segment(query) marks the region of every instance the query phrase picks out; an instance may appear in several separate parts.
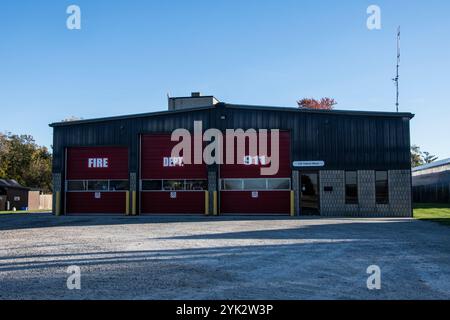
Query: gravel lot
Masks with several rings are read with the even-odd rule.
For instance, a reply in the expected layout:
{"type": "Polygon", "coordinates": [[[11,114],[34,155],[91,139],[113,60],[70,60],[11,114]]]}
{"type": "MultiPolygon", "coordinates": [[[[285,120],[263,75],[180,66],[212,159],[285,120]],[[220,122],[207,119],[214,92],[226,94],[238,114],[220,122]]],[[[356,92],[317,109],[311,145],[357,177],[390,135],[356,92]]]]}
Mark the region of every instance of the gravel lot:
{"type": "Polygon", "coordinates": [[[48,214],[0,216],[0,299],[450,299],[450,228],[437,224],[406,219],[313,219],[230,217],[211,218],[201,217],[54,217],[48,214]],[[382,273],[382,290],[369,291],[366,286],[366,268],[374,264],[380,266],[382,273]],[[67,290],[67,268],[70,264],[81,267],[81,290],[67,290]]]}

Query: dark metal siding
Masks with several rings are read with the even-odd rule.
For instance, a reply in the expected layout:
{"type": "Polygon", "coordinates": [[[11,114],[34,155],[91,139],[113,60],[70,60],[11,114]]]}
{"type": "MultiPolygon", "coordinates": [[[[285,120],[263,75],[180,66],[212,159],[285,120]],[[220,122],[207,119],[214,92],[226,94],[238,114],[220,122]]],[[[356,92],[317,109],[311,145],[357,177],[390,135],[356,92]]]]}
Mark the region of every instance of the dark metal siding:
{"type": "Polygon", "coordinates": [[[309,113],[244,110],[236,109],[226,109],[226,124],[221,128],[243,128],[291,130],[291,135],[293,143],[293,160],[301,161],[314,160],[323,160],[326,164],[325,169],[410,169],[409,119],[398,117],[362,116],[335,114],[315,114],[309,113]]]}
{"type": "Polygon", "coordinates": [[[413,176],[412,180],[413,182],[413,196],[414,202],[421,203],[450,203],[450,171],[445,171],[441,172],[432,173],[418,176],[413,176]]]}
{"type": "Polygon", "coordinates": [[[208,108],[186,112],[161,114],[145,117],[114,119],[59,126],[54,126],[54,172],[64,172],[64,148],[74,146],[106,146],[115,145],[130,146],[130,171],[137,171],[139,133],[164,133],[179,128],[193,129],[194,120],[202,120],[204,129],[212,127],[221,129],[232,128],[278,129],[291,131],[292,147],[292,160],[324,160],[326,164],[325,169],[410,169],[409,118],[394,115],[390,116],[363,114],[359,115],[340,113],[317,113],[267,110],[235,107],[220,104],[215,108],[208,108]]]}

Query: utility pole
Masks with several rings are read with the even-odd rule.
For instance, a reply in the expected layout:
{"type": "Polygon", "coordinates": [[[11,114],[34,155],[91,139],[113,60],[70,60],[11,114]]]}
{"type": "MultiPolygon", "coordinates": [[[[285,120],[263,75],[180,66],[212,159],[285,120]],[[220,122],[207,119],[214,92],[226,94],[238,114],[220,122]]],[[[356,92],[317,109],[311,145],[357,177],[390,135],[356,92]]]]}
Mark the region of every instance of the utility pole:
{"type": "Polygon", "coordinates": [[[399,25],[397,35],[397,58],[396,73],[396,77],[392,80],[395,82],[396,88],[396,111],[399,112],[399,77],[400,57],[401,56],[400,49],[400,40],[401,30],[399,25]]]}

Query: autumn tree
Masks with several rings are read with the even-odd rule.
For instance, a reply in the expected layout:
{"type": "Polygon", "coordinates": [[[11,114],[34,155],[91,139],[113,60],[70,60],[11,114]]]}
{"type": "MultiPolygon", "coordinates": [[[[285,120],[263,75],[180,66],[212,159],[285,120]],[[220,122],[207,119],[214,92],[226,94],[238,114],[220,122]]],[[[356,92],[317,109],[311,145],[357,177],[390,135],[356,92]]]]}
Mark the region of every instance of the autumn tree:
{"type": "Polygon", "coordinates": [[[326,110],[333,110],[335,105],[337,105],[337,103],[334,99],[325,97],[319,100],[318,100],[311,98],[305,98],[301,100],[297,101],[299,108],[304,109],[326,110]]]}

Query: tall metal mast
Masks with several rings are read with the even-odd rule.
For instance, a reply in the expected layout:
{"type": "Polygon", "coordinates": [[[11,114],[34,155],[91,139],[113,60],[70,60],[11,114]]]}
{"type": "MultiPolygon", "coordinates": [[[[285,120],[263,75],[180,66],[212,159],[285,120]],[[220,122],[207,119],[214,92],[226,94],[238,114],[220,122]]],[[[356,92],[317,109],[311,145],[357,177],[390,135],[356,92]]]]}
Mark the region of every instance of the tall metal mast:
{"type": "Polygon", "coordinates": [[[392,80],[395,82],[396,88],[396,111],[399,112],[399,76],[400,56],[401,56],[400,49],[400,37],[401,33],[400,26],[398,27],[397,40],[397,58],[396,73],[396,77],[392,80]]]}

